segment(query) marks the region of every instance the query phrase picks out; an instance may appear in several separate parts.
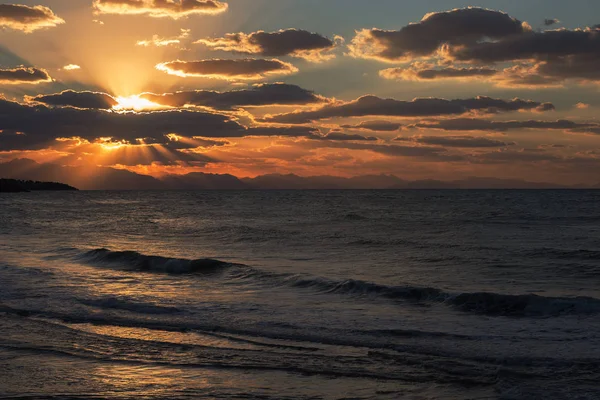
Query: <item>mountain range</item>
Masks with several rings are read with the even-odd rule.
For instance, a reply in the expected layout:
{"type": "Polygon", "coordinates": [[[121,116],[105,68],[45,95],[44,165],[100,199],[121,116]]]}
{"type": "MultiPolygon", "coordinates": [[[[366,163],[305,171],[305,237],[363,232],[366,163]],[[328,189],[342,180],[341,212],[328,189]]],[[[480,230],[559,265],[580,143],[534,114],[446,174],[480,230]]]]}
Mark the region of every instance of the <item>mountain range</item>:
{"type": "MultiPolygon", "coordinates": [[[[348,178],[333,176],[319,176],[303,177],[292,174],[268,174],[250,178],[240,178],[227,174],[214,174],[194,172],[183,175],[168,175],[158,178],[125,170],[106,167],[86,167],[62,166],[50,163],[39,163],[30,159],[23,158],[0,163],[0,178],[21,179],[39,181],[61,182],[83,190],[249,190],[254,189],[271,190],[330,189],[540,189],[563,188],[579,188],[583,186],[568,186],[539,182],[529,182],[521,180],[475,177],[452,181],[430,180],[421,180],[411,181],[402,179],[393,175],[367,175],[348,178]]],[[[600,183],[592,187],[600,188],[600,183]]]]}

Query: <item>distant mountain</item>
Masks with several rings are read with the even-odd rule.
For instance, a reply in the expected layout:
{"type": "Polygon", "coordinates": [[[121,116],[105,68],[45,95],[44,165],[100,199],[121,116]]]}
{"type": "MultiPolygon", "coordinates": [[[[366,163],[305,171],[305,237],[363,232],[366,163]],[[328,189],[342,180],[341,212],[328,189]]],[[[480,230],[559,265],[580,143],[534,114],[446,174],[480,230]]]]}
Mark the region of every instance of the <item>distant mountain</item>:
{"type": "Polygon", "coordinates": [[[283,175],[279,174],[269,174],[250,178],[243,178],[242,180],[251,187],[257,189],[281,189],[290,190],[313,189],[384,189],[399,185],[404,184],[407,182],[392,175],[368,175],[349,178],[330,176],[324,176],[302,177],[292,174],[283,175]]]}
{"type": "Polygon", "coordinates": [[[15,159],[9,162],[0,164],[0,177],[16,179],[62,182],[83,190],[143,190],[164,189],[164,184],[155,178],[149,176],[137,174],[129,171],[103,167],[76,167],[64,166],[48,163],[41,164],[29,159],[15,159]]]}
{"type": "Polygon", "coordinates": [[[224,174],[191,173],[184,175],[168,175],[162,178],[161,179],[166,188],[178,190],[186,189],[191,190],[240,190],[252,188],[250,186],[233,175],[224,174]]]}
{"type": "Polygon", "coordinates": [[[5,179],[0,179],[0,192],[19,192],[42,191],[74,191],[78,189],[62,183],[54,182],[44,182],[27,180],[5,179]]]}
{"type": "Polygon", "coordinates": [[[227,174],[212,174],[196,172],[183,175],[167,175],[159,179],[123,170],[106,167],[72,167],[53,164],[41,164],[29,159],[16,159],[5,163],[0,163],[0,177],[16,179],[63,182],[83,190],[239,190],[254,189],[269,190],[274,189],[291,190],[314,189],[533,189],[574,188],[579,186],[569,186],[509,179],[472,177],[453,181],[427,180],[407,181],[392,175],[367,175],[348,178],[325,175],[321,176],[303,177],[293,174],[270,174],[249,178],[240,178],[227,174]]]}

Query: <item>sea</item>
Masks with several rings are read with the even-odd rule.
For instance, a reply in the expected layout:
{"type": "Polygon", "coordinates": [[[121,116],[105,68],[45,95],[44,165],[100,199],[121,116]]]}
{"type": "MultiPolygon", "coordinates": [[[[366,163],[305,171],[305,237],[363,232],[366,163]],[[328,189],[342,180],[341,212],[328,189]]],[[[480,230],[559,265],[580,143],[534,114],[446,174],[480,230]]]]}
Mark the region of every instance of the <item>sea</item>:
{"type": "Polygon", "coordinates": [[[0,399],[549,399],[600,399],[600,191],[570,190],[449,190],[341,191],[95,191],[0,194],[0,399]]]}

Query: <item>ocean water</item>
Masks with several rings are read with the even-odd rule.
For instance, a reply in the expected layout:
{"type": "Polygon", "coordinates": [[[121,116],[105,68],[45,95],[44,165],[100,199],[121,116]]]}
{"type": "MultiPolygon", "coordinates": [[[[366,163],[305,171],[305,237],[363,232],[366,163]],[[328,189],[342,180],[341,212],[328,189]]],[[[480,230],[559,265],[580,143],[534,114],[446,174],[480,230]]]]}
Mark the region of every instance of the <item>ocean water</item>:
{"type": "Polygon", "coordinates": [[[0,398],[347,399],[600,399],[600,191],[567,191],[366,191],[46,192],[0,195],[0,398]]]}

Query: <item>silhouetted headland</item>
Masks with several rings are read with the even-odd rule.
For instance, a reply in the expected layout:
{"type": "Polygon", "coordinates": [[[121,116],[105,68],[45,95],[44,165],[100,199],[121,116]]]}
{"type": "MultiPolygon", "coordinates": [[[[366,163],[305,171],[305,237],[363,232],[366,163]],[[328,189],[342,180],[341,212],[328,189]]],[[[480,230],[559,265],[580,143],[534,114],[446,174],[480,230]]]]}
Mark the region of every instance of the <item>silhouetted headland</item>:
{"type": "Polygon", "coordinates": [[[11,193],[19,192],[42,191],[73,191],[78,189],[63,183],[53,182],[44,182],[28,180],[6,179],[0,179],[0,192],[13,192],[11,193]]]}

